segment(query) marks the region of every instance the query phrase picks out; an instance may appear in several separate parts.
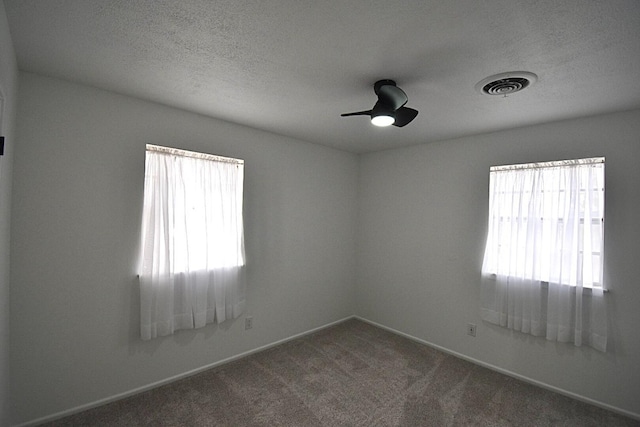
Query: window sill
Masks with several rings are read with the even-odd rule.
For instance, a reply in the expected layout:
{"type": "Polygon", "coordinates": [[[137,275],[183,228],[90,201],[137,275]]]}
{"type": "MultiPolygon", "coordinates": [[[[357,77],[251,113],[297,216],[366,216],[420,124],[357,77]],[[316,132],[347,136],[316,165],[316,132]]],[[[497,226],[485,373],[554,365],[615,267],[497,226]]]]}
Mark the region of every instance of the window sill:
{"type": "MultiPolygon", "coordinates": [[[[583,291],[590,293],[595,289],[601,289],[603,293],[608,293],[611,291],[608,289],[597,288],[587,287],[583,287],[583,291]]],[[[540,281],[541,286],[548,288],[549,284],[549,282],[544,281],[540,281]]],[[[496,274],[490,274],[489,277],[492,280],[496,280],[497,276],[496,274]]],[[[575,289],[576,287],[568,285],[564,285],[562,286],[567,286],[575,289]]]]}

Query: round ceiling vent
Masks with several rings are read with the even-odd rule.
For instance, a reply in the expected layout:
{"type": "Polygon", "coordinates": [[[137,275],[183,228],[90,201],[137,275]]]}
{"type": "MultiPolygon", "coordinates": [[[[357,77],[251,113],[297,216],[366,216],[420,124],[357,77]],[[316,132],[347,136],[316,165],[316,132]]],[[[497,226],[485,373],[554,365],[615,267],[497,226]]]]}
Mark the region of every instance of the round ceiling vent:
{"type": "Polygon", "coordinates": [[[488,77],[477,83],[475,87],[478,92],[489,95],[497,95],[506,96],[520,91],[535,83],[538,77],[534,74],[529,72],[507,72],[488,77]]]}

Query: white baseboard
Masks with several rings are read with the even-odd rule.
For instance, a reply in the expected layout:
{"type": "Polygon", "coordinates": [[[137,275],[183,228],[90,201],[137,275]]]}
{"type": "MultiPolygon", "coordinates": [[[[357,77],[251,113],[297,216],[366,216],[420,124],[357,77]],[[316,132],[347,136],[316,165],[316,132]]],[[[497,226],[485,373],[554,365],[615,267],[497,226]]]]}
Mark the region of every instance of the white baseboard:
{"type": "Polygon", "coordinates": [[[316,332],[341,323],[355,317],[356,316],[349,316],[344,318],[280,340],[274,342],[218,361],[171,377],[130,390],[86,404],[82,405],[50,415],[13,426],[16,427],[24,427],[35,426],[40,424],[57,420],[80,412],[126,398],[194,375],[199,373],[254,354],[293,340],[316,332]]]}
{"type": "Polygon", "coordinates": [[[357,319],[393,333],[478,365],[540,387],[620,414],[640,421],[640,414],[635,413],[547,384],[499,367],[456,352],[405,333],[356,315],[353,315],[274,342],[186,372],[140,387],[86,404],[14,426],[15,427],[28,427],[52,421],[128,397],[186,378],[199,373],[251,355],[338,324],[353,318],[357,319]]]}
{"type": "Polygon", "coordinates": [[[499,367],[476,359],[440,346],[405,333],[358,316],[352,317],[401,336],[436,349],[472,363],[512,377],[534,385],[575,399],[637,420],[640,420],[640,414],[629,411],[598,401],[542,382],[499,367]]]}

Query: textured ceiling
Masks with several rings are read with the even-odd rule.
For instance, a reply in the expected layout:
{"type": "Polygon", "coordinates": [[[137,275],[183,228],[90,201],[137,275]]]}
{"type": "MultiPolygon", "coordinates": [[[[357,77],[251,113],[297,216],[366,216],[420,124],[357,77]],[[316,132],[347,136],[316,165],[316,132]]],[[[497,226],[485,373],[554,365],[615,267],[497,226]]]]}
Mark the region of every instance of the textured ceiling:
{"type": "Polygon", "coordinates": [[[4,0],[20,69],[82,83],[292,137],[359,153],[423,143],[562,119],[640,107],[640,2],[636,0],[395,0],[306,1],[296,0],[180,0],[4,0]],[[381,78],[395,79],[410,97],[407,105],[421,112],[406,128],[374,128],[365,117],[340,118],[340,113],[372,108],[376,98],[371,85],[381,78]],[[507,97],[480,95],[473,86],[487,76],[508,71],[529,71],[538,75],[538,82],[526,90],[507,97]]]}

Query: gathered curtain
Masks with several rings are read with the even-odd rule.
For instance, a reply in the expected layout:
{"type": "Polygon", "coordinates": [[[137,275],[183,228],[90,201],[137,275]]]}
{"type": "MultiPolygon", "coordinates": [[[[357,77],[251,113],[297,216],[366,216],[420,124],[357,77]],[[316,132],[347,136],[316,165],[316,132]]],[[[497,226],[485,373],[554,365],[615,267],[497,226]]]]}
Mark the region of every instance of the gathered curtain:
{"type": "Polygon", "coordinates": [[[577,346],[587,345],[606,352],[607,338],[607,324],[603,280],[604,222],[604,157],[578,160],[495,167],[491,168],[488,233],[482,269],[482,300],[481,317],[486,321],[553,341],[573,343],[577,346]]]}
{"type": "Polygon", "coordinates": [[[245,298],[244,266],[245,262],[243,224],[243,161],[147,144],[139,274],[141,298],[141,336],[144,340],[171,334],[176,330],[198,328],[210,323],[238,317],[244,310],[245,298]]]}

